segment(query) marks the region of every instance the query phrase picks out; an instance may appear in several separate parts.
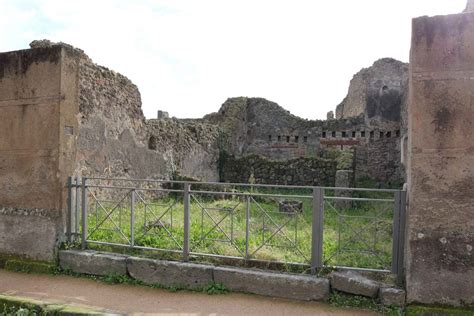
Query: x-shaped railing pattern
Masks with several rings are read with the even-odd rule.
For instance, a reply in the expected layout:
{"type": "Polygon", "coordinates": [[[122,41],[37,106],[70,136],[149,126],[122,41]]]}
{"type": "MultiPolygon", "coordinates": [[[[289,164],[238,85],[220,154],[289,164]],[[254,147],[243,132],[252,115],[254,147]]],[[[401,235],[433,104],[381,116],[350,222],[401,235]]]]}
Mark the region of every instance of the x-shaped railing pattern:
{"type": "Polygon", "coordinates": [[[262,244],[257,247],[257,249],[250,253],[250,257],[252,257],[265,246],[276,246],[270,243],[276,236],[280,236],[287,240],[290,245],[289,247],[281,246],[280,247],[288,248],[297,251],[305,260],[309,260],[301,250],[298,244],[297,234],[295,236],[295,240],[293,240],[286,234],[284,230],[292,220],[295,220],[295,230],[297,231],[298,228],[297,223],[298,219],[297,210],[290,206],[288,207],[293,208],[293,215],[289,215],[287,220],[285,220],[280,226],[272,217],[269,211],[264,208],[252,197],[250,197],[251,202],[255,204],[260,212],[263,214],[262,223],[262,230],[263,234],[267,228],[265,219],[267,219],[271,225],[272,225],[276,228],[269,237],[262,240],[262,244]]]}
{"type": "Polygon", "coordinates": [[[116,223],[112,217],[113,213],[118,210],[120,211],[119,207],[126,198],[130,196],[133,190],[129,190],[113,207],[110,211],[107,211],[106,207],[104,207],[101,200],[97,198],[94,192],[91,191],[90,188],[86,188],[87,191],[93,199],[96,205],[96,213],[97,215],[100,209],[105,213],[105,217],[100,222],[96,224],[93,230],[89,233],[88,233],[87,237],[90,237],[94,235],[94,233],[103,228],[100,227],[105,224],[108,219],[111,222],[115,228],[114,231],[119,233],[122,239],[123,239],[129,244],[131,243],[130,239],[126,236],[120,226],[116,223]]]}
{"type": "Polygon", "coordinates": [[[173,208],[177,205],[177,200],[175,200],[169,205],[160,205],[165,207],[165,211],[158,216],[150,205],[156,205],[158,204],[147,203],[145,199],[137,192],[135,192],[135,196],[143,203],[144,207],[144,221],[142,234],[136,238],[136,242],[142,239],[147,235],[151,234],[151,231],[157,226],[164,230],[168,236],[174,243],[179,249],[182,249],[182,243],[178,242],[173,233],[173,208]],[[170,224],[170,229],[167,228],[165,223],[161,220],[168,214],[170,214],[171,221],[170,224]],[[153,221],[148,221],[147,213],[151,213],[153,221]]]}
{"type": "Polygon", "coordinates": [[[342,230],[346,228],[352,233],[351,237],[342,244],[340,236],[338,240],[338,245],[336,251],[327,258],[324,259],[327,264],[332,259],[340,255],[341,252],[359,252],[368,253],[374,256],[375,259],[383,266],[387,266],[391,264],[386,262],[379,256],[379,252],[376,247],[376,234],[375,232],[373,246],[371,246],[369,241],[363,237],[365,235],[362,233],[372,228],[376,230],[378,225],[378,220],[390,210],[390,205],[383,208],[374,216],[365,216],[345,215],[338,211],[336,207],[327,200],[326,199],[324,205],[328,205],[331,211],[335,212],[339,219],[340,226],[338,227],[339,231],[338,233],[339,237],[342,230]],[[361,227],[362,228],[356,229],[345,222],[344,218],[366,219],[370,221],[361,227]],[[356,242],[360,242],[365,245],[367,249],[355,249],[345,248],[347,247],[356,243],[356,242]]]}
{"type": "MultiPolygon", "coordinates": [[[[189,260],[190,256],[210,256],[224,258],[240,258],[251,261],[264,259],[281,263],[310,264],[312,272],[326,265],[346,266],[386,270],[392,260],[392,272],[398,273],[403,263],[403,241],[400,237],[404,226],[405,202],[404,191],[394,191],[394,198],[354,198],[325,196],[325,188],[312,187],[312,195],[271,194],[246,192],[235,193],[191,190],[192,183],[184,183],[183,189],[145,188],[134,185],[126,187],[88,183],[85,178],[81,185],[69,186],[70,226],[74,217],[76,221],[80,210],[82,220],[81,241],[83,250],[92,243],[182,253],[183,260],[189,260]],[[340,209],[335,200],[368,202],[368,207],[361,207],[359,214],[340,209]],[[204,198],[214,194],[218,196],[209,202],[204,198]],[[326,244],[335,245],[334,250],[325,248],[326,244]],[[178,198],[170,200],[169,196],[177,193],[178,198]],[[72,203],[72,192],[77,200],[72,203]],[[228,243],[219,246],[214,242],[228,243]],[[228,251],[239,254],[232,256],[228,251]],[[224,202],[224,194],[229,197],[224,202]],[[325,220],[326,213],[331,216],[325,220]],[[332,253],[324,253],[325,249],[332,253]],[[375,205],[370,203],[385,203],[375,205]]],[[[361,205],[357,202],[353,207],[361,205]]],[[[70,236],[75,234],[70,230],[70,236]]]]}
{"type": "Polygon", "coordinates": [[[233,219],[234,213],[237,208],[241,203],[239,200],[233,207],[229,208],[210,207],[206,207],[194,194],[190,194],[192,200],[194,200],[201,210],[201,234],[200,238],[193,246],[209,238],[206,238],[212,233],[218,231],[223,235],[224,239],[210,239],[210,240],[230,243],[242,256],[245,256],[243,252],[234,241],[233,232],[234,226],[233,219]],[[231,221],[231,232],[229,236],[222,226],[225,219],[230,217],[231,221]],[[215,210],[225,212],[223,217],[218,220],[215,219],[210,213],[211,210],[215,210]],[[204,218],[209,218],[214,225],[206,232],[204,232],[204,218]]]}

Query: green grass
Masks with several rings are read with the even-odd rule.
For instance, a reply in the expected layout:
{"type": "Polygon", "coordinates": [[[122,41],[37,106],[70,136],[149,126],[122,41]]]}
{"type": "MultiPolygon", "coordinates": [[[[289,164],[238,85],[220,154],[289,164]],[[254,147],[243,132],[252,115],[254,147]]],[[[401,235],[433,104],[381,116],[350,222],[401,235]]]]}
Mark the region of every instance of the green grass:
{"type": "Polygon", "coordinates": [[[339,307],[349,307],[367,309],[375,311],[384,315],[397,316],[402,316],[406,315],[405,309],[403,307],[391,306],[386,306],[379,303],[374,299],[366,297],[345,294],[343,293],[334,291],[331,295],[329,299],[329,304],[339,307]]]}
{"type": "MultiPolygon", "coordinates": [[[[366,268],[389,269],[391,260],[392,228],[393,207],[391,203],[381,202],[356,202],[340,205],[329,199],[325,204],[323,258],[325,264],[331,266],[348,266],[366,268]],[[375,249],[375,254],[368,251],[375,249]]],[[[309,264],[311,256],[311,239],[312,199],[289,198],[303,202],[303,210],[295,215],[290,215],[279,212],[278,198],[256,197],[250,200],[249,209],[250,214],[248,250],[251,259],[266,261],[274,261],[309,264]]],[[[190,242],[192,252],[244,257],[246,250],[246,199],[240,196],[216,196],[196,195],[191,199],[190,242]]],[[[182,196],[146,197],[139,191],[135,201],[135,246],[175,250],[180,250],[183,244],[183,207],[182,196]]],[[[130,194],[117,205],[119,198],[114,201],[100,201],[102,207],[90,197],[88,223],[89,240],[126,244],[130,241],[130,194]],[[115,207],[110,217],[106,219],[107,214],[115,207]]],[[[252,193],[266,193],[311,196],[312,192],[304,189],[292,190],[283,189],[273,190],[260,188],[252,193]]],[[[390,198],[390,193],[367,193],[368,197],[354,191],[354,197],[367,197],[390,198]]],[[[325,194],[330,196],[334,194],[329,190],[325,194]]],[[[246,188],[236,188],[241,192],[246,188]]]]}

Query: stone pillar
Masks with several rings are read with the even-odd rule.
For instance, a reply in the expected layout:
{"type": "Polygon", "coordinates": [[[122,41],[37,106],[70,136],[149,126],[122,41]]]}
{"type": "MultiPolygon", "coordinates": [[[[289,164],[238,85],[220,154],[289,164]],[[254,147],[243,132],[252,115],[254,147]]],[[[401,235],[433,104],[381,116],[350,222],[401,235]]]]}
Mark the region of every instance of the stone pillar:
{"type": "MultiPolygon", "coordinates": [[[[337,170],[336,173],[335,186],[343,188],[353,187],[354,173],[352,170],[337,170]]],[[[335,207],[340,208],[350,208],[352,205],[352,201],[340,200],[336,200],[335,207]]],[[[335,196],[340,197],[352,197],[352,190],[335,190],[335,196]]]]}
{"type": "Polygon", "coordinates": [[[4,53],[0,53],[0,254],[5,254],[26,257],[39,260],[53,261],[56,247],[64,232],[67,191],[65,187],[67,176],[72,174],[74,162],[78,107],[77,96],[77,61],[62,45],[4,53]]]}
{"type": "Polygon", "coordinates": [[[413,22],[410,68],[408,185],[409,206],[407,214],[406,283],[408,301],[432,304],[447,304],[451,305],[474,304],[474,119],[474,12],[454,15],[416,18],[413,22]]]}
{"type": "Polygon", "coordinates": [[[157,115],[157,119],[168,119],[169,117],[169,113],[161,110],[158,110],[157,115]]]}

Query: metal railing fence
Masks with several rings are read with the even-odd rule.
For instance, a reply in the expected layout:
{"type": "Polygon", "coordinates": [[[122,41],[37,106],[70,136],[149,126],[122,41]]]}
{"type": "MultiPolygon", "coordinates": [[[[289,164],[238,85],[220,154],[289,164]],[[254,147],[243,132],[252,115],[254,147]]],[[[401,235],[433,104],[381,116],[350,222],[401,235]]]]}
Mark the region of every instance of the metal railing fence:
{"type": "Polygon", "coordinates": [[[314,272],[325,267],[335,267],[360,270],[392,272],[398,275],[403,273],[403,245],[406,192],[398,190],[271,185],[109,178],[68,178],[68,216],[67,235],[70,241],[80,239],[82,250],[94,245],[103,245],[141,250],[151,250],[180,254],[182,260],[187,261],[193,256],[204,256],[225,259],[234,259],[246,262],[256,261],[300,266],[314,272]]]}

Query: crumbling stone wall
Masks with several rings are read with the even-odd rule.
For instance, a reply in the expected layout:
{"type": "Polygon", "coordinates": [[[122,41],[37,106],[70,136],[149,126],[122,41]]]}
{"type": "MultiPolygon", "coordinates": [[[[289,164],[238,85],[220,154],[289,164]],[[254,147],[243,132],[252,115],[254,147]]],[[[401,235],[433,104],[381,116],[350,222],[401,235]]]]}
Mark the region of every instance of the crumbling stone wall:
{"type": "Polygon", "coordinates": [[[202,180],[211,181],[217,180],[217,150],[214,145],[217,138],[216,129],[199,123],[183,123],[172,119],[152,120],[146,121],[141,108],[141,98],[138,88],[125,76],[93,63],[82,51],[76,49],[79,65],[79,132],[77,145],[76,174],[83,176],[92,176],[168,179],[176,173],[202,180]]]}
{"type": "Polygon", "coordinates": [[[253,178],[257,184],[301,185],[316,186],[334,186],[336,173],[337,161],[320,158],[300,158],[283,161],[275,161],[267,159],[257,155],[250,155],[245,157],[237,158],[231,156],[226,158],[222,165],[222,176],[221,180],[224,182],[237,183],[249,183],[249,179],[253,178]]]}
{"type": "Polygon", "coordinates": [[[368,119],[362,114],[358,116],[341,119],[321,120],[306,120],[290,114],[276,103],[260,98],[247,98],[241,97],[228,99],[218,112],[205,116],[202,121],[217,125],[228,135],[229,143],[227,147],[229,154],[239,158],[251,155],[258,155],[273,160],[285,161],[304,157],[309,158],[325,157],[327,150],[345,151],[357,148],[358,152],[358,158],[351,170],[357,169],[355,173],[357,179],[369,177],[379,182],[401,182],[404,177],[399,154],[401,131],[400,120],[388,121],[375,117],[368,119]],[[366,166],[370,163],[371,167],[366,166]]]}
{"type": "Polygon", "coordinates": [[[196,122],[186,122],[174,119],[147,120],[148,140],[148,149],[158,153],[161,152],[166,162],[166,166],[168,167],[167,174],[179,174],[183,176],[210,181],[218,181],[219,179],[217,164],[219,157],[219,151],[218,142],[220,135],[220,129],[215,125],[196,122]]]}
{"type": "MultiPolygon", "coordinates": [[[[408,88],[408,64],[389,58],[383,58],[375,62],[371,67],[363,69],[354,76],[350,84],[348,94],[344,100],[336,107],[336,119],[358,116],[364,114],[368,120],[375,118],[379,120],[391,121],[406,122],[406,104],[408,88]]],[[[403,127],[407,124],[402,124],[403,127]]]]}

